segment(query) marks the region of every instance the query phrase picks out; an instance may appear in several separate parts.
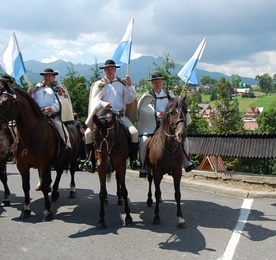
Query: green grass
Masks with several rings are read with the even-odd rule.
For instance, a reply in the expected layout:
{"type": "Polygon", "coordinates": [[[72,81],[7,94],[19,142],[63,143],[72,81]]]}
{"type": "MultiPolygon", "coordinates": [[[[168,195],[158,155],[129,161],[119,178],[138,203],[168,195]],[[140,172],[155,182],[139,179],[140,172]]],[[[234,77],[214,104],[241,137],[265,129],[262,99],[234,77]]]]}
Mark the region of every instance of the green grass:
{"type": "MultiPolygon", "coordinates": [[[[263,95],[260,93],[255,93],[256,97],[254,98],[242,98],[241,96],[235,97],[239,102],[239,108],[240,112],[245,112],[246,108],[251,107],[264,107],[265,110],[268,110],[272,105],[276,106],[276,96],[275,94],[269,95],[263,95]]],[[[202,95],[202,103],[209,103],[210,98],[210,96],[208,95],[202,95]]],[[[215,101],[211,101],[213,102],[210,102],[211,107],[214,108],[215,106],[215,101]]]]}

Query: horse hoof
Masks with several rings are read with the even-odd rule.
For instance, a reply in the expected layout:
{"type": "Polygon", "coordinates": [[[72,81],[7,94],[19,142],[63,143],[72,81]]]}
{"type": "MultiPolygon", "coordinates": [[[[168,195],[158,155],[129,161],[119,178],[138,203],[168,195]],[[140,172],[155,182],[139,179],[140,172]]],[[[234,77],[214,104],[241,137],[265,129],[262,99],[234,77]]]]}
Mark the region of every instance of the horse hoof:
{"type": "Polygon", "coordinates": [[[125,220],[125,226],[129,226],[133,225],[133,219],[130,217],[126,217],[125,220]]]}
{"type": "Polygon", "coordinates": [[[53,202],[57,201],[59,198],[59,192],[58,191],[56,192],[52,192],[51,199],[53,202]]]}
{"type": "Polygon", "coordinates": [[[153,200],[152,199],[148,199],[147,202],[147,206],[150,207],[153,205],[153,200]]]}
{"type": "Polygon", "coordinates": [[[76,192],[74,191],[70,191],[69,194],[69,198],[74,199],[72,198],[76,198],[76,192]]]}
{"type": "Polygon", "coordinates": [[[7,200],[3,200],[1,204],[1,207],[11,206],[9,205],[11,204],[9,199],[7,200]]]}
{"type": "Polygon", "coordinates": [[[160,225],[161,223],[160,218],[154,218],[153,223],[153,225],[160,225]]]}
{"type": "Polygon", "coordinates": [[[22,219],[26,219],[30,217],[31,217],[31,210],[23,210],[21,213],[20,218],[22,219]]]}
{"type": "Polygon", "coordinates": [[[52,221],[53,217],[52,218],[52,213],[50,211],[46,211],[43,213],[42,220],[43,222],[47,222],[52,221]]]}
{"type": "Polygon", "coordinates": [[[97,228],[100,229],[105,229],[106,227],[106,225],[104,221],[103,222],[99,221],[97,225],[97,228]]]}
{"type": "Polygon", "coordinates": [[[178,223],[178,228],[184,229],[188,227],[187,226],[185,222],[181,223],[178,223]]]}
{"type": "Polygon", "coordinates": [[[124,205],[124,200],[122,199],[118,199],[117,204],[121,206],[124,205]]]}

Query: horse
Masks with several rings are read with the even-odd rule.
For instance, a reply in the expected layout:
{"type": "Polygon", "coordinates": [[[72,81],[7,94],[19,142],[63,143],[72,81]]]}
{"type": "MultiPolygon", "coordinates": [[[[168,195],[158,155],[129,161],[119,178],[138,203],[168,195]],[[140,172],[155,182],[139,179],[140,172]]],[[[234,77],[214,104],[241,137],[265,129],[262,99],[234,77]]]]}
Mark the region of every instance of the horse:
{"type": "Polygon", "coordinates": [[[8,153],[8,149],[10,148],[12,144],[14,139],[9,129],[6,126],[2,129],[0,129],[0,179],[3,184],[4,188],[4,197],[1,204],[2,207],[6,206],[10,206],[10,200],[9,198],[10,194],[10,190],[8,185],[7,170],[7,161],[9,161],[8,153]]]}
{"type": "Polygon", "coordinates": [[[104,218],[105,214],[104,205],[106,204],[107,200],[106,180],[107,176],[110,172],[115,171],[117,186],[118,205],[122,205],[124,202],[126,215],[125,220],[125,225],[128,226],[134,224],[130,213],[130,209],[128,203],[128,193],[125,182],[126,168],[126,161],[129,155],[129,140],[127,133],[119,119],[119,116],[109,108],[102,108],[98,113],[93,116],[93,122],[92,137],[95,150],[95,156],[97,163],[97,168],[100,184],[100,190],[99,194],[100,202],[100,218],[96,226],[100,229],[106,228],[105,220],[104,218]]]}
{"type": "Polygon", "coordinates": [[[161,200],[161,193],[160,184],[164,175],[168,174],[172,176],[175,190],[175,199],[177,206],[178,228],[186,228],[185,221],[182,216],[180,201],[181,199],[180,184],[182,173],[182,166],[184,158],[184,152],[183,143],[187,135],[186,128],[186,123],[187,107],[185,102],[185,98],[180,98],[176,97],[169,100],[161,120],[160,126],[159,127],[149,142],[148,147],[147,167],[148,171],[148,178],[149,186],[147,204],[150,208],[153,204],[151,186],[154,179],[156,205],[154,210],[155,214],[153,221],[154,226],[161,224],[159,212],[159,204],[161,200]]]}
{"type": "Polygon", "coordinates": [[[42,113],[38,105],[34,99],[21,89],[15,88],[13,89],[5,84],[5,89],[0,98],[0,125],[9,121],[15,120],[17,129],[17,133],[16,140],[13,144],[13,152],[15,161],[22,178],[22,185],[24,193],[24,206],[19,218],[25,219],[31,216],[30,201],[30,167],[37,168],[41,174],[42,180],[41,188],[44,198],[44,205],[45,209],[42,215],[42,221],[50,221],[54,218],[51,209],[51,203],[48,194],[51,183],[51,167],[53,166],[57,173],[51,196],[52,201],[56,201],[59,197],[58,189],[61,176],[64,170],[68,170],[70,167],[71,181],[70,185],[71,187],[70,193],[71,197],[75,197],[75,186],[74,175],[77,164],[77,156],[81,143],[80,136],[76,127],[68,123],[67,127],[72,148],[71,154],[66,154],[62,149],[62,141],[57,131],[51,123],[42,113]]]}

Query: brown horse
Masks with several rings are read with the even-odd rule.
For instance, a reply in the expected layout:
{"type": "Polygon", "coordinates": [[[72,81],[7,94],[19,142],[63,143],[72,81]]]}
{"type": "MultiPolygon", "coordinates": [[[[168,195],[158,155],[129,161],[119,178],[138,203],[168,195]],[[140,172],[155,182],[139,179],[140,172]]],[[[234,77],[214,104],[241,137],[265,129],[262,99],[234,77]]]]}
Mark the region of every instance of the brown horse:
{"type": "Polygon", "coordinates": [[[73,151],[69,154],[64,154],[61,148],[61,139],[57,131],[43,115],[34,99],[25,92],[20,89],[12,89],[5,85],[5,89],[0,98],[0,125],[11,120],[15,120],[17,128],[17,140],[14,144],[13,150],[17,167],[22,177],[22,184],[25,198],[24,203],[24,207],[20,216],[22,218],[30,217],[31,213],[30,206],[30,168],[35,167],[41,173],[42,181],[41,189],[44,196],[44,205],[45,209],[42,218],[43,222],[52,220],[51,205],[48,194],[51,183],[51,165],[55,168],[57,174],[55,182],[53,186],[52,197],[53,201],[57,200],[59,196],[58,189],[59,183],[63,170],[68,170],[70,166],[71,180],[71,189],[70,194],[75,192],[75,188],[74,175],[77,164],[77,156],[81,142],[79,133],[76,127],[72,125],[67,126],[73,151]]]}
{"type": "Polygon", "coordinates": [[[13,141],[13,137],[11,134],[10,130],[5,126],[5,128],[1,129],[0,130],[0,179],[3,184],[4,188],[4,197],[2,201],[1,206],[10,206],[10,201],[9,197],[10,195],[10,191],[8,186],[7,169],[7,161],[9,160],[8,155],[8,150],[11,146],[13,141]]]}
{"type": "Polygon", "coordinates": [[[100,184],[100,191],[99,195],[100,199],[100,218],[97,225],[98,229],[106,228],[104,216],[105,216],[104,206],[107,200],[106,177],[111,171],[115,170],[116,174],[118,204],[121,205],[124,201],[126,217],[125,218],[125,225],[127,226],[133,224],[133,222],[128,204],[128,192],[125,184],[126,166],[126,162],[129,152],[129,141],[125,130],[119,120],[118,116],[109,108],[104,108],[95,115],[93,117],[94,126],[93,131],[93,141],[95,149],[95,154],[97,162],[97,168],[100,184]]]}
{"type": "Polygon", "coordinates": [[[151,187],[153,179],[155,184],[155,196],[156,200],[155,213],[153,224],[157,225],[160,224],[159,207],[161,196],[160,184],[164,174],[168,174],[173,177],[175,193],[175,198],[177,205],[178,226],[181,228],[187,227],[183,218],[180,205],[181,196],[180,189],[180,184],[182,173],[182,166],[184,158],[184,154],[183,143],[186,137],[186,121],[187,109],[185,101],[185,98],[181,99],[177,97],[169,100],[162,118],[160,126],[155,133],[149,143],[148,168],[149,173],[148,175],[149,187],[147,203],[149,207],[153,204],[151,187]]]}

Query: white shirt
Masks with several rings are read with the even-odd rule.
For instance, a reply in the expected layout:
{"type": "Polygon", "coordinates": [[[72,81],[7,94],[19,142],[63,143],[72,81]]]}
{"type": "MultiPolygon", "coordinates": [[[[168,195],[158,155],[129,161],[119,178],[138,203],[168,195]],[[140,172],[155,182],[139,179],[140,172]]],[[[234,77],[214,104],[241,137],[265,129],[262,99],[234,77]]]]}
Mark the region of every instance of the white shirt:
{"type": "Polygon", "coordinates": [[[47,86],[40,86],[38,89],[37,87],[34,93],[34,98],[35,100],[38,104],[40,108],[43,108],[47,106],[51,107],[53,113],[56,113],[60,111],[60,106],[56,96],[53,91],[51,87],[47,86]]]}
{"type": "Polygon", "coordinates": [[[127,87],[121,82],[117,80],[110,82],[106,77],[107,82],[105,86],[102,98],[100,102],[101,105],[101,101],[108,102],[111,104],[113,110],[116,111],[120,111],[124,109],[124,103],[128,104],[133,102],[135,100],[136,96],[136,91],[134,86],[127,87]],[[125,88],[127,88],[127,92],[126,101],[124,100],[125,96],[125,88]]]}
{"type": "Polygon", "coordinates": [[[163,89],[158,93],[154,92],[156,96],[156,106],[156,111],[164,112],[167,104],[168,102],[167,94],[163,89]],[[159,97],[163,97],[165,98],[159,99],[157,99],[158,97],[161,98],[159,97]]]}

